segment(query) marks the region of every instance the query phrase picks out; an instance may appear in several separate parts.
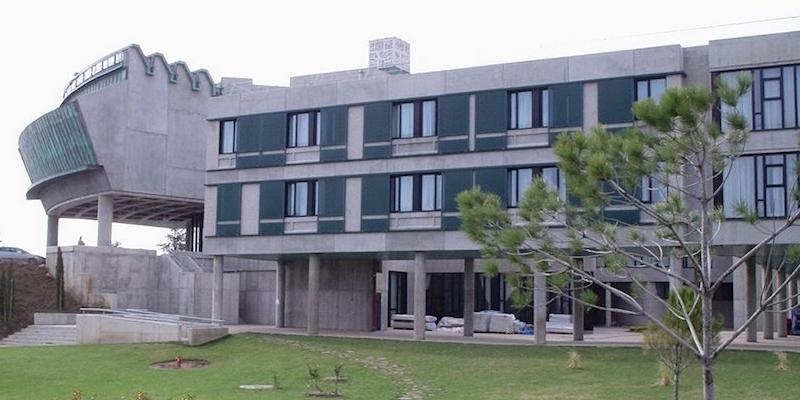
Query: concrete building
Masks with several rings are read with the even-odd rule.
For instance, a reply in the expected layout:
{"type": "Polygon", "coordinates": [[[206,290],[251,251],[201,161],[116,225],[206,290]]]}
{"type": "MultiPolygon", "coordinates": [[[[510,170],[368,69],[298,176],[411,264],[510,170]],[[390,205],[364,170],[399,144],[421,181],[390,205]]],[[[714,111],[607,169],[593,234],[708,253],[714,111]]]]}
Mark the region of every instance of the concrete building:
{"type": "MultiPolygon", "coordinates": [[[[36,158],[48,154],[46,142],[33,142],[38,121],[23,132],[19,146],[34,185],[28,197],[41,199],[49,215],[99,219],[101,243],[108,242],[104,220],[138,220],[141,224],[174,217],[169,223],[184,223],[203,209],[202,251],[213,259],[212,317],[221,318],[229,300],[237,305],[238,321],[306,328],[311,335],[322,329],[372,330],[385,328],[392,313],[415,314],[414,337],[425,338],[423,315],[465,317],[469,326],[473,310],[491,309],[512,312],[527,322],[534,322],[531,310],[511,310],[503,274],[490,279],[480,274],[479,248],[461,233],[454,196],[475,185],[500,196],[513,214],[519,197],[534,176],[541,176],[565,195],[567,189],[551,147],[556,134],[601,124],[614,129],[632,126],[631,104],[646,97],[658,98],[666,88],[688,85],[710,87],[713,76],[731,77],[742,70],[753,75],[755,85],[742,104],[754,132],[733,177],[725,183],[721,204],[729,218],[719,235],[716,265],[728,265],[759,237],[753,227],[733,217],[732,206],[738,199],[755,206],[764,220],[785,216],[797,206],[790,193],[797,182],[789,178],[800,151],[797,139],[800,132],[800,31],[780,34],[713,41],[706,46],[684,48],[677,45],[415,74],[409,72],[409,46],[395,37],[371,43],[370,68],[292,78],[288,87],[260,86],[247,79],[223,78],[215,87],[206,75],[164,63],[159,55],[144,57],[135,45],[123,51],[123,80],[94,80],[72,89],[61,108],[84,113],[83,136],[94,145],[96,157],[79,162],[80,170],[38,172],[36,158]],[[181,142],[188,134],[205,149],[170,154],[170,143],[181,142]],[[121,213],[117,200],[137,203],[146,211],[153,198],[155,212],[121,213]],[[110,159],[103,156],[125,140],[142,147],[110,159]],[[107,100],[119,100],[112,113],[87,116],[95,103],[107,104],[107,100]],[[137,158],[155,143],[159,145],[156,167],[137,158]],[[246,271],[230,267],[243,259],[262,261],[246,271]],[[140,98],[161,99],[140,111],[140,98]],[[157,182],[139,179],[150,175],[141,168],[151,168],[157,182]]],[[[756,275],[755,260],[723,286],[715,308],[730,324],[743,322],[755,298],[756,275]]],[[[588,324],[635,324],[643,321],[594,311],[585,316],[588,324]]],[[[666,296],[670,285],[662,275],[644,276],[651,290],[666,296]]],[[[614,218],[634,223],[645,222],[635,210],[619,210],[614,218]]],[[[551,312],[572,313],[571,303],[556,298],[547,305],[551,312]]],[[[794,226],[779,237],[779,244],[797,243],[800,233],[794,226]]],[[[628,289],[632,282],[609,275],[607,281],[628,289]]],[[[764,329],[773,329],[774,315],[764,319],[764,329]]],[[[617,305],[604,293],[598,293],[603,304],[617,305]]]]}

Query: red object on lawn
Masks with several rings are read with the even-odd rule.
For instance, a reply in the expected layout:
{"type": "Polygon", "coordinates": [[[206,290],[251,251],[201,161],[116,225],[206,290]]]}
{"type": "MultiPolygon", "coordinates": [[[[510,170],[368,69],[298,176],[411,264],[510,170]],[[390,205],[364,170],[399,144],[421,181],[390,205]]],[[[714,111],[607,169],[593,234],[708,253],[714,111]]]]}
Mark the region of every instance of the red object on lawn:
{"type": "Polygon", "coordinates": [[[183,360],[182,356],[178,355],[176,358],[176,364],[178,368],[182,368],[183,360]]]}

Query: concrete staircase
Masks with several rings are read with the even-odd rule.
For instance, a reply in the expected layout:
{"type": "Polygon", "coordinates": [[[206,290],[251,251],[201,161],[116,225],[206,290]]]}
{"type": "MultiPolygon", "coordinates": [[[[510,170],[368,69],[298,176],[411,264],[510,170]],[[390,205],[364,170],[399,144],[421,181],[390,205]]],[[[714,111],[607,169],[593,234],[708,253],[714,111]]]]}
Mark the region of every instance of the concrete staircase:
{"type": "Polygon", "coordinates": [[[31,325],[1,340],[0,341],[0,347],[5,346],[35,346],[58,345],[73,345],[77,343],[76,332],[76,325],[31,325]]]}

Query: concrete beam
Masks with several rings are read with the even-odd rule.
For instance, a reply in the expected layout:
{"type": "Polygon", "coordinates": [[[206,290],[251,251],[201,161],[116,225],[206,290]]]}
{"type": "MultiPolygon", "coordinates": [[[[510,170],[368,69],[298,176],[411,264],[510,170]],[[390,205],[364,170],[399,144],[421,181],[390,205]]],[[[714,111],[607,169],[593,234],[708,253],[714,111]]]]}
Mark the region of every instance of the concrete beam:
{"type": "Polygon", "coordinates": [[[543,273],[535,272],[534,275],[534,329],[535,343],[541,345],[546,344],[546,334],[547,294],[547,288],[546,277],[543,273]]]}
{"type": "Polygon", "coordinates": [[[98,231],[97,238],[97,246],[111,246],[112,242],[113,203],[113,199],[111,195],[98,195],[97,222],[98,231]]]}
{"type": "Polygon", "coordinates": [[[286,261],[279,261],[277,264],[276,271],[275,312],[275,326],[282,329],[285,325],[285,304],[286,294],[285,287],[286,265],[286,261]]]}
{"type": "Polygon", "coordinates": [[[49,246],[58,246],[59,216],[48,215],[48,219],[46,244],[49,248],[49,246]]]}
{"type": "MultiPolygon", "coordinates": [[[[751,257],[745,261],[745,293],[746,297],[745,302],[745,316],[744,320],[747,320],[756,310],[757,295],[756,286],[756,268],[755,257],[751,257]]],[[[748,342],[757,342],[757,325],[755,320],[746,329],[746,337],[748,342]]]]}
{"type": "Polygon", "coordinates": [[[414,333],[413,338],[416,340],[425,340],[425,324],[426,302],[426,269],[425,262],[426,258],[424,252],[416,252],[414,256],[414,333]]]}
{"type": "Polygon", "coordinates": [[[213,269],[212,292],[212,306],[211,319],[222,319],[223,299],[223,256],[213,256],[213,269]]]}
{"type": "MultiPolygon", "coordinates": [[[[769,303],[762,314],[763,322],[763,339],[774,339],[774,319],[775,321],[774,307],[769,303]]],[[[762,268],[763,283],[762,287],[763,293],[761,298],[765,298],[769,296],[773,289],[773,272],[771,264],[766,261],[762,268]]]]}
{"type": "Polygon", "coordinates": [[[464,322],[463,327],[463,335],[466,337],[471,337],[474,333],[474,315],[475,293],[474,258],[466,258],[464,261],[464,277],[463,281],[464,287],[464,313],[463,318],[464,322]]]}
{"type": "Polygon", "coordinates": [[[309,268],[308,279],[307,308],[307,335],[319,335],[319,310],[320,296],[319,292],[320,284],[320,259],[318,254],[313,254],[309,256],[308,267],[309,268]]]}

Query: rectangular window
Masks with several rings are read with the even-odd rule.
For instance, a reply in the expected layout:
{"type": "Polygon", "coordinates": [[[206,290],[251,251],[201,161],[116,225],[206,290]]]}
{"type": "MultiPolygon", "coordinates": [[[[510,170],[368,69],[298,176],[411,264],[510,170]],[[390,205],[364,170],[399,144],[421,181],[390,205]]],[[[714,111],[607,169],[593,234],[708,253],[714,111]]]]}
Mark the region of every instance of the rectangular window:
{"type": "MultiPolygon", "coordinates": [[[[798,100],[800,96],[800,86],[798,82],[800,75],[800,65],[762,68],[758,69],[724,72],[719,76],[727,85],[735,86],[738,74],[745,74],[751,77],[753,86],[739,100],[738,109],[745,118],[752,130],[790,129],[799,127],[798,110],[798,100]]],[[[722,103],[721,110],[723,116],[732,110],[722,103]]],[[[723,132],[728,130],[727,124],[722,123],[723,132]]]]}
{"type": "Polygon", "coordinates": [[[797,179],[793,179],[795,166],[798,158],[798,153],[743,156],[735,160],[723,173],[724,180],[722,195],[724,213],[727,218],[738,218],[742,216],[736,212],[735,207],[742,202],[750,209],[755,211],[759,217],[768,218],[778,218],[785,217],[795,209],[797,204],[793,197],[793,193],[797,186],[797,179]]]}
{"type": "Polygon", "coordinates": [[[535,178],[541,177],[549,187],[558,191],[559,195],[562,199],[566,199],[566,186],[557,167],[550,166],[548,167],[533,167],[510,169],[508,173],[508,207],[514,208],[517,207],[524,196],[525,191],[529,188],[535,178]]]}
{"type": "Polygon", "coordinates": [[[237,152],[237,125],[236,120],[226,120],[224,121],[220,121],[219,144],[219,154],[229,154],[237,152]]]}
{"type": "Polygon", "coordinates": [[[649,98],[656,102],[658,102],[666,89],[666,80],[665,76],[660,78],[653,78],[637,80],[636,83],[636,101],[644,100],[649,98]]]}
{"type": "Polygon", "coordinates": [[[391,178],[391,212],[400,212],[437,211],[441,210],[442,202],[441,194],[442,192],[442,185],[441,174],[423,174],[396,176],[391,178]]]}
{"type": "Polygon", "coordinates": [[[436,100],[422,100],[417,101],[398,103],[394,105],[394,115],[393,138],[399,138],[426,137],[436,136],[436,100]]]}
{"type": "Polygon", "coordinates": [[[645,203],[653,203],[662,202],[666,200],[668,193],[668,189],[666,183],[666,175],[662,174],[655,175],[642,177],[641,201],[645,203]]]}
{"type": "Polygon", "coordinates": [[[509,93],[509,129],[525,129],[545,127],[549,127],[549,91],[545,87],[536,89],[520,91],[509,93]]]}
{"type": "Polygon", "coordinates": [[[321,119],[321,113],[317,111],[312,111],[293,114],[289,115],[288,134],[288,147],[305,147],[318,145],[320,141],[321,119]]]}
{"type": "Polygon", "coordinates": [[[313,216],[317,215],[317,181],[298,181],[296,182],[290,182],[286,184],[286,211],[285,215],[288,217],[294,217],[313,216]]]}

